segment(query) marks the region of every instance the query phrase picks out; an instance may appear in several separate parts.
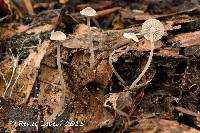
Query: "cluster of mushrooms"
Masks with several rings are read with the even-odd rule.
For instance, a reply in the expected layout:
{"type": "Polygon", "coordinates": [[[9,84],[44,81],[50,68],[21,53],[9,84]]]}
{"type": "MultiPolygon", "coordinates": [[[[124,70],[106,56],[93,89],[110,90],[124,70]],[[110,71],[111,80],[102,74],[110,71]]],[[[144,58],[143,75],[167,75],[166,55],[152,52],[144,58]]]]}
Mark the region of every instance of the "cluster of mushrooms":
{"type": "MultiPolygon", "coordinates": [[[[127,90],[132,91],[130,90],[135,90],[132,88],[138,88],[136,87],[140,85],[137,85],[137,84],[144,75],[149,67],[152,60],[154,48],[155,48],[154,43],[156,41],[160,40],[164,34],[164,26],[159,20],[155,19],[148,19],[142,24],[142,28],[141,33],[136,33],[138,34],[132,33],[124,33],[123,36],[124,37],[128,39],[130,39],[136,42],[139,42],[139,38],[138,40],[137,35],[143,35],[146,40],[150,41],[151,48],[150,55],[146,64],[142,72],[141,73],[130,86],[127,90]]],[[[109,64],[110,64],[113,71],[113,72],[120,81],[124,84],[125,84],[125,82],[118,73],[117,73],[112,64],[112,56],[115,52],[119,52],[115,50],[115,51],[112,52],[109,57],[109,64]]],[[[127,52],[130,48],[129,45],[125,51],[127,52]]],[[[122,51],[120,50],[119,50],[120,52],[122,51]]]]}
{"type": "MultiPolygon", "coordinates": [[[[124,33],[123,36],[128,39],[130,39],[136,42],[139,42],[139,40],[137,37],[137,35],[143,35],[146,40],[150,41],[151,49],[150,55],[146,64],[142,72],[141,73],[135,80],[131,85],[128,90],[133,90],[131,89],[137,86],[137,84],[146,72],[149,67],[152,60],[154,48],[155,48],[154,43],[154,42],[159,40],[160,39],[161,39],[164,34],[164,26],[159,20],[155,19],[148,19],[142,24],[142,28],[141,33],[136,33],[138,34],[132,33],[124,33]]],[[[90,26],[90,17],[92,17],[96,15],[96,11],[90,7],[88,7],[79,12],[83,15],[87,17],[87,25],[90,26]]],[[[117,72],[113,66],[112,63],[112,55],[118,50],[115,50],[110,54],[109,59],[109,63],[111,67],[113,72],[120,81],[124,84],[125,84],[125,82],[117,72]]],[[[95,61],[94,52],[93,43],[91,40],[90,48],[90,52],[91,56],[90,59],[90,67],[93,68],[95,61]]],[[[122,51],[122,53],[126,53],[129,49],[130,48],[129,45],[125,51],[122,51]]],[[[120,49],[119,51],[121,51],[120,49]]]]}
{"type": "MultiPolygon", "coordinates": [[[[131,91],[135,86],[136,88],[137,84],[144,75],[149,67],[152,60],[154,48],[155,48],[154,43],[154,42],[159,40],[160,39],[161,39],[164,34],[164,26],[159,20],[155,19],[148,19],[142,24],[142,28],[141,33],[136,33],[138,34],[132,33],[124,33],[123,36],[125,38],[132,40],[136,42],[139,42],[139,38],[138,40],[137,35],[143,35],[146,40],[150,41],[151,48],[150,55],[146,64],[142,72],[128,88],[126,91],[131,91]]],[[[61,84],[62,88],[62,99],[60,99],[64,102],[61,102],[60,107],[57,112],[53,113],[47,121],[52,121],[53,119],[64,106],[65,94],[66,85],[65,85],[60,62],[60,46],[58,43],[57,48],[57,62],[60,79],[61,84]]],[[[125,53],[130,50],[130,46],[128,46],[124,51],[120,49],[116,50],[115,50],[110,54],[109,59],[109,63],[111,67],[113,72],[120,81],[124,84],[125,84],[125,82],[117,72],[113,66],[112,64],[113,60],[113,54],[117,52],[125,53]]],[[[79,12],[83,15],[86,16],[87,20],[87,26],[91,27],[90,26],[90,18],[96,15],[97,15],[96,11],[90,7],[88,7],[79,12]]],[[[66,35],[60,31],[55,31],[57,32],[52,32],[51,35],[50,40],[63,41],[66,39],[66,35]]],[[[95,58],[93,42],[91,36],[90,37],[90,68],[93,69],[95,65],[95,58]]]]}

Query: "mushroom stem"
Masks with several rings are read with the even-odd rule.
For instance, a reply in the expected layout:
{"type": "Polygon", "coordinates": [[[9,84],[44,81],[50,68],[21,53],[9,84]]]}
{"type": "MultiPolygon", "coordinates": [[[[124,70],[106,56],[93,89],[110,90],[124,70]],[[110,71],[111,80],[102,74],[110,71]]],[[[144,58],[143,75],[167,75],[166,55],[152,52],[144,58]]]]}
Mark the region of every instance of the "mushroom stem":
{"type": "Polygon", "coordinates": [[[90,26],[90,18],[91,17],[87,16],[87,26],[90,26]]]}
{"type": "Polygon", "coordinates": [[[94,48],[92,39],[89,40],[91,40],[90,45],[90,68],[93,69],[95,62],[94,48]]]}
{"type": "Polygon", "coordinates": [[[112,60],[113,55],[115,54],[116,50],[115,50],[110,54],[109,59],[109,63],[113,72],[120,82],[121,81],[124,85],[125,83],[125,82],[118,73],[115,69],[113,65],[112,64],[113,61],[112,60]]]}
{"type": "Polygon", "coordinates": [[[92,34],[91,29],[89,32],[91,33],[89,33],[90,37],[89,36],[90,40],[89,39],[90,43],[90,49],[89,47],[90,55],[90,68],[93,69],[95,65],[95,56],[94,49],[93,40],[91,34],[92,34]]]}
{"type": "Polygon", "coordinates": [[[64,105],[65,97],[66,83],[65,85],[63,74],[61,65],[60,60],[60,44],[58,44],[57,47],[57,63],[58,69],[60,80],[61,85],[62,89],[62,93],[61,100],[62,98],[61,102],[62,107],[64,105]]]}
{"type": "Polygon", "coordinates": [[[57,44],[57,64],[60,80],[60,82],[62,90],[62,94],[60,102],[60,104],[54,112],[46,121],[47,122],[52,122],[61,111],[64,106],[65,101],[65,97],[66,91],[65,92],[66,88],[66,83],[65,85],[63,74],[61,65],[60,60],[60,44],[57,44]]]}
{"type": "Polygon", "coordinates": [[[113,72],[120,82],[122,82],[122,84],[126,85],[125,81],[123,79],[118,73],[112,64],[113,63],[112,59],[114,54],[118,52],[119,53],[120,53],[118,57],[119,57],[124,54],[128,52],[129,51],[131,47],[129,46],[124,50],[121,49],[121,48],[117,50],[114,50],[109,56],[109,63],[111,68],[113,72]]]}
{"type": "Polygon", "coordinates": [[[132,89],[134,88],[143,76],[146,72],[149,67],[152,60],[153,55],[153,51],[155,47],[154,44],[153,38],[153,34],[150,30],[151,34],[150,35],[151,41],[150,39],[151,48],[150,55],[148,59],[147,63],[144,68],[142,72],[141,73],[137,78],[131,85],[129,88],[132,89]]]}

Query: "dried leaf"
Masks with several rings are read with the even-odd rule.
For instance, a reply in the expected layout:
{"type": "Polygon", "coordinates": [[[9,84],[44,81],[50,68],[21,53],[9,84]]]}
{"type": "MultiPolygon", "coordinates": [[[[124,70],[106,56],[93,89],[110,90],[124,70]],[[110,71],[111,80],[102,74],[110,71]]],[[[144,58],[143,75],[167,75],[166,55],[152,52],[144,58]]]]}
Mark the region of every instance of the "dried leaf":
{"type": "Polygon", "coordinates": [[[21,89],[18,95],[16,95],[16,100],[18,104],[22,104],[26,103],[29,97],[34,84],[38,75],[38,68],[40,65],[40,63],[44,56],[49,45],[49,41],[44,41],[40,47],[39,46],[38,52],[31,52],[29,56],[27,58],[17,69],[17,75],[21,73],[22,73],[19,78],[17,82],[18,85],[20,85],[21,89]],[[22,95],[19,95],[21,94],[26,95],[23,97],[19,97],[22,95]],[[27,78],[28,77],[30,78],[27,78]]]}

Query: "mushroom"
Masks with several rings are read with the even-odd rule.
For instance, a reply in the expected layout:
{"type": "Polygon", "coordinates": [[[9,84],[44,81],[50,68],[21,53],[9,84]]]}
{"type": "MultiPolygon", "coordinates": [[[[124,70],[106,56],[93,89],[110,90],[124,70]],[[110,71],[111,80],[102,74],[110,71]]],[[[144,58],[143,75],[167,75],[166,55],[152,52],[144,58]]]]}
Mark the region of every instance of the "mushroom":
{"type": "Polygon", "coordinates": [[[97,15],[96,11],[92,8],[91,7],[88,7],[84,8],[84,9],[80,11],[80,15],[81,14],[87,17],[87,25],[90,26],[90,17],[97,15]]]}
{"type": "MultiPolygon", "coordinates": [[[[125,81],[123,79],[118,73],[115,69],[113,65],[112,66],[113,59],[113,55],[116,53],[121,53],[119,55],[120,57],[123,53],[124,54],[130,50],[130,46],[129,46],[124,50],[121,49],[121,48],[117,50],[114,50],[109,56],[109,63],[113,72],[120,82],[121,81],[124,85],[125,83],[125,81]]],[[[136,42],[139,42],[139,40],[136,35],[138,34],[132,33],[124,33],[123,36],[125,38],[130,39],[136,42]]]]}
{"type": "MultiPolygon", "coordinates": [[[[87,17],[87,26],[91,27],[90,26],[90,17],[97,15],[95,10],[94,9],[90,7],[86,7],[86,8],[80,11],[80,15],[81,14],[87,17]]],[[[93,43],[91,36],[90,34],[90,68],[93,69],[95,62],[94,48],[93,43]]]]}
{"type": "Polygon", "coordinates": [[[125,81],[123,79],[118,73],[114,67],[112,63],[113,63],[113,55],[116,53],[120,53],[120,55],[118,56],[120,56],[128,51],[129,47],[128,47],[124,50],[120,49],[122,48],[113,51],[109,56],[109,63],[113,73],[114,73],[118,80],[124,84],[125,84],[125,81]]]}
{"type": "Polygon", "coordinates": [[[151,45],[151,50],[150,55],[148,59],[147,63],[144,68],[140,75],[137,78],[131,85],[129,88],[130,90],[136,86],[139,81],[143,76],[149,67],[152,60],[153,55],[153,51],[155,47],[154,44],[154,42],[159,40],[160,39],[161,39],[164,34],[164,26],[159,20],[155,19],[149,19],[145,21],[142,26],[142,30],[141,31],[142,35],[144,35],[145,39],[149,40],[151,45]]]}
{"type": "MultiPolygon", "coordinates": [[[[62,69],[60,61],[60,43],[58,43],[57,46],[57,62],[58,70],[60,78],[60,81],[62,89],[62,94],[60,102],[61,100],[61,102],[58,108],[54,112],[46,121],[48,122],[52,122],[55,117],[60,113],[62,109],[65,105],[64,103],[65,99],[66,88],[67,88],[65,83],[64,80],[62,69]]],[[[59,41],[60,41],[60,42],[65,40],[66,39],[66,35],[63,32],[59,31],[55,31],[57,32],[52,31],[51,33],[50,40],[59,41]]]]}
{"type": "Polygon", "coordinates": [[[139,42],[139,40],[136,35],[138,34],[132,33],[124,33],[123,36],[125,38],[134,40],[135,42],[139,42]]]}
{"type": "Polygon", "coordinates": [[[64,41],[66,38],[66,36],[63,32],[59,31],[55,31],[57,32],[52,31],[51,33],[50,40],[60,41],[64,41]]]}

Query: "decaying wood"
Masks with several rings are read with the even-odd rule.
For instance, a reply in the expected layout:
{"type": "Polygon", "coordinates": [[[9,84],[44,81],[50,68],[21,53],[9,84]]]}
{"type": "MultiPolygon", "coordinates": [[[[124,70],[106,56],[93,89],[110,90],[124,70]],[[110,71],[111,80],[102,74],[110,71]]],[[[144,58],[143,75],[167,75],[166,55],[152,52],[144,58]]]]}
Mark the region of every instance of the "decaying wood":
{"type": "Polygon", "coordinates": [[[199,5],[198,1],[186,1],[182,3],[178,1],[159,1],[149,0],[137,2],[128,1],[119,1],[119,3],[111,0],[83,3],[79,1],[58,0],[53,2],[48,0],[39,1],[28,1],[22,0],[13,2],[9,0],[0,1],[0,8],[2,2],[9,7],[0,10],[1,11],[8,10],[6,16],[0,16],[0,96],[2,96],[12,76],[13,61],[7,49],[11,49],[14,56],[19,55],[19,64],[17,67],[6,96],[0,99],[0,133],[3,130],[10,132],[20,131],[29,132],[37,131],[64,132],[162,132],[180,131],[184,132],[198,132],[199,126],[194,118],[198,116],[199,107],[200,83],[200,71],[199,67],[200,55],[200,32],[199,5]],[[129,32],[140,33],[142,22],[151,18],[155,18],[160,20],[165,26],[165,35],[159,40],[155,42],[155,48],[152,62],[148,70],[139,82],[140,85],[133,92],[125,91],[127,86],[131,84],[143,70],[149,56],[150,48],[150,44],[142,35],[138,35],[139,43],[123,38],[123,34],[129,32]],[[56,47],[49,40],[50,32],[58,30],[66,34],[67,38],[61,45],[61,51],[60,60],[63,79],[66,84],[66,89],[70,91],[71,98],[67,97],[62,101],[62,88],[59,81],[59,72],[57,71],[56,54],[56,47]],[[88,6],[90,6],[97,10],[98,15],[92,18],[92,26],[89,27],[83,24],[85,17],[80,15],[79,11],[88,6]],[[112,64],[116,70],[124,80],[125,84],[122,84],[113,73],[110,65],[108,59],[112,51],[120,49],[129,49],[123,53],[117,52],[113,54],[112,64]],[[58,109],[60,102],[63,102],[65,107],[50,120],[62,125],[59,127],[50,126],[48,127],[40,126],[51,117],[58,109]],[[28,122],[38,122],[39,126],[29,128],[9,124],[13,119],[16,121],[22,120],[28,122]],[[92,70],[89,65],[90,57],[90,38],[92,38],[96,62],[92,70]],[[85,126],[75,126],[71,127],[63,124],[68,121],[77,121],[85,126]],[[182,117],[191,123],[190,127],[184,125],[180,125],[177,120],[183,122],[182,117]],[[12,17],[6,17],[11,15],[17,11],[15,18],[20,19],[20,21],[14,21],[12,17]],[[62,9],[54,8],[61,5],[62,9]],[[104,28],[96,28],[95,25],[104,28]],[[183,113],[181,116],[177,110],[183,113]],[[25,14],[31,14],[27,17],[25,14]],[[22,11],[20,7],[24,7],[22,11]]]}
{"type": "Polygon", "coordinates": [[[20,90],[16,90],[15,88],[15,92],[18,92],[14,94],[16,97],[17,102],[18,104],[22,104],[26,103],[30,95],[32,89],[34,85],[35,81],[38,76],[38,72],[40,65],[41,61],[43,58],[45,54],[48,47],[49,47],[49,43],[48,41],[44,41],[41,45],[38,50],[38,53],[34,52],[30,53],[29,57],[18,67],[17,71],[17,75],[18,75],[15,79],[14,85],[11,87],[14,88],[15,83],[17,83],[19,88],[21,88],[20,90]],[[21,96],[23,95],[23,97],[19,97],[18,97],[17,93],[21,96]]]}

